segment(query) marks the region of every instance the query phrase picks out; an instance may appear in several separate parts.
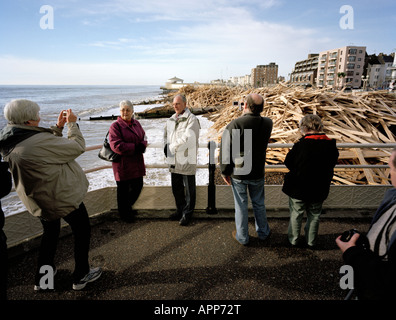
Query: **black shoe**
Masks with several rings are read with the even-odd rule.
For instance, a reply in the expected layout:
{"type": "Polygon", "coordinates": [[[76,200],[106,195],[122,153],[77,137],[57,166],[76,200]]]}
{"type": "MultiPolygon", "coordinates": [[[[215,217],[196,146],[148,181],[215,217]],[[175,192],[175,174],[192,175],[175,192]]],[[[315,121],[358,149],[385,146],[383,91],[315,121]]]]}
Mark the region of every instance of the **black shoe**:
{"type": "Polygon", "coordinates": [[[264,239],[260,238],[259,239],[260,242],[265,243],[269,241],[271,237],[272,233],[271,229],[269,233],[264,239]]]}
{"type": "Polygon", "coordinates": [[[130,223],[134,222],[135,218],[135,215],[131,214],[133,213],[129,213],[127,214],[120,214],[120,216],[121,220],[125,222],[130,223]]]}
{"type": "Polygon", "coordinates": [[[182,218],[182,214],[178,212],[174,212],[176,213],[172,213],[169,217],[170,220],[175,221],[180,220],[182,218]]]}
{"type": "Polygon", "coordinates": [[[183,215],[180,221],[179,220],[179,224],[182,226],[185,226],[189,224],[190,220],[190,217],[186,216],[188,215],[183,215]]]}

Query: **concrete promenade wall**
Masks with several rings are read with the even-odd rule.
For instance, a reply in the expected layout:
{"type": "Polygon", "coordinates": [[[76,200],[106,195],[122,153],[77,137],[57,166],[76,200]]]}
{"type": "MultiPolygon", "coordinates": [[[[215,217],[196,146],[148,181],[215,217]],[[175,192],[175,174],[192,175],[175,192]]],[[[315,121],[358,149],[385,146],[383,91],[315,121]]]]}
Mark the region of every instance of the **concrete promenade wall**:
{"type": "MultiPolygon", "coordinates": [[[[345,210],[372,212],[377,208],[383,197],[386,191],[393,187],[390,185],[364,185],[362,186],[331,186],[329,197],[324,204],[324,210],[327,212],[333,212],[333,217],[343,217],[339,212],[345,210]]],[[[170,186],[145,186],[138,200],[134,206],[134,209],[138,210],[139,216],[147,218],[166,218],[171,210],[175,208],[174,200],[170,186]]],[[[30,215],[26,210],[17,214],[7,216],[4,229],[8,239],[7,241],[9,248],[41,235],[42,231],[42,227],[39,219],[30,215]]],[[[117,209],[116,192],[116,187],[110,187],[89,192],[84,201],[90,216],[94,217],[117,209]]],[[[267,185],[265,188],[265,202],[269,217],[277,217],[279,212],[288,212],[288,198],[281,190],[283,186],[277,185],[267,185]]],[[[231,187],[227,186],[216,186],[216,208],[220,211],[227,211],[231,212],[234,207],[234,202],[231,187]]],[[[232,214],[225,215],[208,215],[204,212],[208,205],[207,186],[197,186],[197,199],[196,206],[197,216],[204,217],[232,217],[232,214]]]]}

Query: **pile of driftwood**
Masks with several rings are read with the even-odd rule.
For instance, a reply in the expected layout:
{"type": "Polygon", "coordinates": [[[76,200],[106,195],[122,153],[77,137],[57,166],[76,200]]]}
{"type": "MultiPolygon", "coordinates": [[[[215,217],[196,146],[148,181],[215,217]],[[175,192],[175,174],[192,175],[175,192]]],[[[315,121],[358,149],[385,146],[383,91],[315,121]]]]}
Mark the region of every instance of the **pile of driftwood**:
{"type": "MultiPolygon", "coordinates": [[[[385,91],[345,92],[311,88],[291,87],[281,83],[275,87],[250,89],[233,88],[222,86],[184,87],[178,92],[186,94],[190,107],[214,106],[221,108],[220,112],[210,115],[210,119],[214,122],[209,138],[220,140],[222,132],[228,123],[242,114],[238,107],[233,105],[233,101],[242,101],[245,96],[253,92],[261,94],[265,100],[264,110],[261,115],[270,117],[274,123],[270,143],[295,143],[301,136],[299,129],[299,122],[304,115],[311,113],[319,115],[324,123],[325,133],[339,143],[379,144],[396,142],[393,130],[396,126],[396,96],[385,91]]],[[[339,164],[363,165],[368,164],[387,165],[392,148],[340,148],[339,164]]],[[[336,170],[333,182],[335,184],[389,184],[389,169],[340,169],[336,170]]],[[[270,148],[267,154],[267,164],[282,164],[289,148],[270,148]]],[[[287,169],[276,169],[280,171],[287,171],[287,169]]]]}

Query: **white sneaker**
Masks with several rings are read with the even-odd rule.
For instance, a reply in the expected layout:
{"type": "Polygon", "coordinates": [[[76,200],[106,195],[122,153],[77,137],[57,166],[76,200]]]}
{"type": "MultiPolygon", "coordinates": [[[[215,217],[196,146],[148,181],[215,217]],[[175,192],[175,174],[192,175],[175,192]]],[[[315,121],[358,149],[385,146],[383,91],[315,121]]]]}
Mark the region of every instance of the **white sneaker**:
{"type": "Polygon", "coordinates": [[[80,290],[84,288],[88,282],[92,282],[96,280],[100,277],[102,273],[102,269],[99,267],[95,267],[97,268],[91,268],[89,272],[77,283],[73,283],[73,289],[76,290],[80,290]]]}

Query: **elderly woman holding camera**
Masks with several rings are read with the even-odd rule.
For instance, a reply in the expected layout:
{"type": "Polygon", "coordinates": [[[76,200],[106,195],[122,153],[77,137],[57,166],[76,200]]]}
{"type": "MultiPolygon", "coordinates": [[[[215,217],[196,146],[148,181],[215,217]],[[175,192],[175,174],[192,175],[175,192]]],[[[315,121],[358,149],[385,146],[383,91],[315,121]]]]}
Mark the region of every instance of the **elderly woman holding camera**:
{"type": "Polygon", "coordinates": [[[32,215],[39,217],[43,227],[43,233],[39,255],[34,290],[44,289],[40,282],[42,275],[40,271],[41,266],[48,265],[56,271],[54,260],[60,228],[60,219],[63,218],[71,227],[75,242],[74,248],[75,268],[73,275],[73,289],[78,290],[84,288],[86,284],[99,278],[101,274],[101,268],[90,268],[88,261],[88,256],[90,240],[90,224],[88,214],[83,202],[88,186],[88,182],[82,169],[75,160],[79,156],[85,151],[85,141],[76,122],[77,118],[70,108],[64,117],[64,109],[59,115],[56,126],[47,129],[39,126],[40,119],[39,112],[40,108],[35,102],[19,99],[12,101],[5,106],[4,114],[9,123],[0,133],[0,152],[9,165],[13,178],[18,196],[32,215]],[[62,130],[65,125],[68,130],[68,138],[62,138],[62,130]]]}
{"type": "Polygon", "coordinates": [[[113,171],[117,186],[117,199],[118,209],[121,219],[127,222],[132,222],[134,218],[134,213],[132,207],[140,195],[143,185],[143,177],[146,174],[143,154],[147,146],[145,132],[139,122],[133,117],[134,111],[132,103],[128,100],[120,101],[120,117],[111,126],[109,130],[109,142],[112,150],[122,156],[120,162],[112,162],[113,171]]]}

